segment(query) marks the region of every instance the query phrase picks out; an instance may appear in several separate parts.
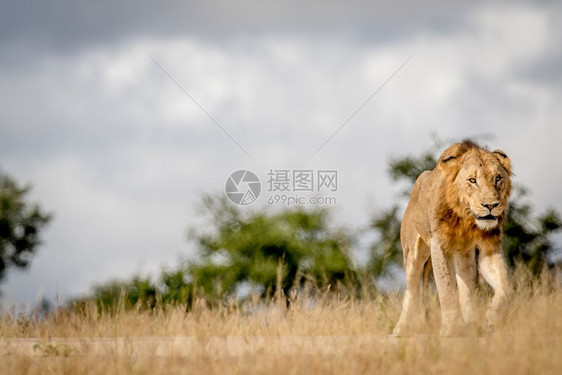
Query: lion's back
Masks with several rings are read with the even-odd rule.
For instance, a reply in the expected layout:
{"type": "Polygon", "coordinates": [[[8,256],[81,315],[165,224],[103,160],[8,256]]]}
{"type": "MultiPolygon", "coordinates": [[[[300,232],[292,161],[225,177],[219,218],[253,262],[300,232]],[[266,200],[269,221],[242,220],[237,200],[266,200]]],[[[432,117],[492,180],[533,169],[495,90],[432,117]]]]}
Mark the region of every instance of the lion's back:
{"type": "Polygon", "coordinates": [[[429,241],[431,210],[432,204],[436,198],[436,192],[434,180],[438,177],[435,171],[426,170],[419,175],[413,187],[409,202],[403,217],[401,228],[401,240],[402,244],[413,244],[420,235],[424,241],[429,241]]]}

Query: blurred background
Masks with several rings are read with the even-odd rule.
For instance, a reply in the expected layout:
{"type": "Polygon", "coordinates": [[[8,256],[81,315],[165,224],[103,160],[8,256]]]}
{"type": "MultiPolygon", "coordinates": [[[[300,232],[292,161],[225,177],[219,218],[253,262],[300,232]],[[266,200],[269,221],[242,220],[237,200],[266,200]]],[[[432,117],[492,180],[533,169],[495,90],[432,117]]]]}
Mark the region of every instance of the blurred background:
{"type": "MultiPolygon", "coordinates": [[[[2,305],[33,304],[42,297],[62,301],[89,293],[93,284],[140,275],[158,275],[161,270],[198,254],[197,244],[187,241],[189,231],[204,226],[199,207],[205,195],[223,196],[226,178],[235,170],[248,169],[256,173],[264,185],[269,169],[329,169],[338,171],[337,204],[330,209],[333,224],[358,234],[351,253],[359,263],[369,262],[367,254],[378,234],[367,233],[375,218],[397,202],[399,217],[403,206],[402,192],[409,185],[389,177],[389,163],[407,155],[416,156],[470,136],[493,149],[501,148],[513,161],[516,183],[528,188],[528,204],[537,215],[550,209],[562,211],[562,147],[562,3],[553,1],[524,2],[372,1],[146,1],[3,1],[0,9],[0,173],[32,188],[24,197],[53,217],[40,231],[40,242],[25,269],[7,264],[2,286],[2,305]],[[217,124],[239,143],[240,148],[217,124]]],[[[263,194],[249,209],[270,210],[263,194]]],[[[561,246],[560,236],[553,235],[549,246],[553,253],[561,246]]]]}

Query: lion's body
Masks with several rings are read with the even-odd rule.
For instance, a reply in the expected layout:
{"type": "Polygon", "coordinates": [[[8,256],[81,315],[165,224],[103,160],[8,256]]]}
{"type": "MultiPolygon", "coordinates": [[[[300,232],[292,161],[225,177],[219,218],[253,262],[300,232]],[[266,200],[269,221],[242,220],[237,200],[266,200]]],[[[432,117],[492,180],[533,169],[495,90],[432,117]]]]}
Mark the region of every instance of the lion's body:
{"type": "Polygon", "coordinates": [[[496,292],[488,316],[489,325],[493,325],[500,317],[507,298],[510,293],[505,262],[501,250],[501,226],[507,212],[510,189],[511,164],[506,155],[500,151],[489,152],[469,141],[453,145],[443,152],[434,170],[423,172],[416,181],[401,224],[401,238],[407,282],[403,313],[394,331],[395,336],[406,335],[419,306],[420,286],[423,277],[426,292],[428,270],[432,265],[441,305],[444,336],[453,334],[463,325],[462,317],[466,323],[476,323],[472,306],[472,296],[476,279],[475,256],[476,248],[480,250],[479,264],[480,272],[496,292]]]}

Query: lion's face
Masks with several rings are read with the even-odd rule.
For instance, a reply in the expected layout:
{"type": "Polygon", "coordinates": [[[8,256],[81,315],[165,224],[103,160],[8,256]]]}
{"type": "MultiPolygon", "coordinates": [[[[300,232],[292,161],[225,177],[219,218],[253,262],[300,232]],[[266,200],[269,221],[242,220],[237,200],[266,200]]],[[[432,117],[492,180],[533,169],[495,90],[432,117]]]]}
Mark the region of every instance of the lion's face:
{"type": "Polygon", "coordinates": [[[460,202],[465,208],[468,214],[473,216],[476,224],[480,229],[487,230],[493,229],[498,225],[499,219],[507,209],[507,199],[509,188],[509,175],[500,163],[497,157],[491,153],[480,155],[476,152],[465,156],[464,162],[455,180],[455,184],[459,193],[460,202]]]}
{"type": "Polygon", "coordinates": [[[449,165],[449,173],[453,172],[455,177],[448,189],[454,190],[448,192],[449,203],[454,203],[457,213],[468,219],[473,220],[479,229],[487,231],[495,229],[507,211],[509,194],[511,189],[510,173],[510,162],[506,155],[500,151],[491,152],[478,148],[473,148],[456,157],[450,158],[444,162],[449,165]]]}

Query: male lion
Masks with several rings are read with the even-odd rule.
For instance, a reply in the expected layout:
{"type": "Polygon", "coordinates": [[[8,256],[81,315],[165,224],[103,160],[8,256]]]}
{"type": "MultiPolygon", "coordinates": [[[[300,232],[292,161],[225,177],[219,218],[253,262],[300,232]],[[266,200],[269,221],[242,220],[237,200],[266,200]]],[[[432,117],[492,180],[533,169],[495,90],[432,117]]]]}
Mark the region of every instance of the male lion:
{"type": "Polygon", "coordinates": [[[502,318],[506,304],[511,292],[506,265],[501,246],[502,232],[502,223],[506,216],[511,186],[511,162],[504,152],[498,150],[490,152],[469,140],[452,145],[442,153],[436,167],[431,171],[424,171],[418,178],[414,186],[401,224],[401,240],[407,284],[401,316],[393,332],[394,337],[408,334],[419,308],[420,300],[420,284],[424,278],[423,295],[427,294],[429,273],[432,266],[442,312],[441,335],[448,336],[459,333],[465,323],[471,325],[475,323],[472,296],[476,281],[476,247],[479,251],[479,272],[494,290],[494,296],[486,316],[490,328],[502,318]]]}

